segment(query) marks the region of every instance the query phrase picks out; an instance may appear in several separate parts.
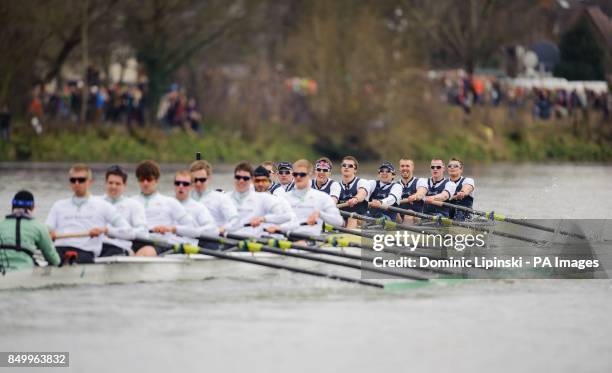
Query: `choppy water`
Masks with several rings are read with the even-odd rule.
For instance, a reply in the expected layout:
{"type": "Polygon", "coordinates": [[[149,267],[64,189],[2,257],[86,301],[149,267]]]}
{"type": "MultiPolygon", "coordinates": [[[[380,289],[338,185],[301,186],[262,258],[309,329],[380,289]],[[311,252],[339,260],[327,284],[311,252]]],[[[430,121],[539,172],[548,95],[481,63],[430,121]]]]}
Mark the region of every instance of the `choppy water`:
{"type": "MultiPolygon", "coordinates": [[[[435,285],[404,292],[380,291],[280,272],[275,276],[250,281],[222,278],[199,282],[125,285],[0,292],[0,351],[70,351],[71,368],[63,371],[85,372],[130,371],[137,369],[153,372],[182,371],[268,371],[329,372],[403,371],[506,372],[537,371],[577,372],[608,372],[612,369],[611,340],[612,280],[573,280],[469,281],[454,285],[435,285]]],[[[510,215],[536,218],[610,218],[612,214],[609,186],[612,182],[612,166],[535,165],[514,166],[494,165],[472,169],[478,187],[477,206],[510,215]]],[[[21,187],[32,189],[37,197],[38,216],[43,218],[54,200],[68,195],[65,171],[16,170],[0,167],[0,204],[5,203],[7,208],[14,192],[21,187]]],[[[221,173],[214,182],[225,189],[231,184],[231,174],[221,173]]],[[[162,179],[162,191],[171,192],[171,176],[162,179]]],[[[97,173],[96,192],[101,192],[101,174],[97,173]]]]}

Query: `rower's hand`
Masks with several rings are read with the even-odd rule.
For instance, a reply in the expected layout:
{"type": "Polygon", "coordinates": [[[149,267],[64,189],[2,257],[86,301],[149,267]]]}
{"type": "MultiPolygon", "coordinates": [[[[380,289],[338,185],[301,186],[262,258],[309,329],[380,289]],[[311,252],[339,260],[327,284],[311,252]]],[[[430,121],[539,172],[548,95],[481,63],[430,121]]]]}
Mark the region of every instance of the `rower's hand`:
{"type": "Polygon", "coordinates": [[[254,217],[254,218],[250,220],[250,225],[253,227],[257,227],[265,221],[264,217],[254,217]]]}
{"type": "Polygon", "coordinates": [[[108,229],[106,227],[104,228],[94,228],[89,231],[89,236],[93,238],[99,236],[99,235],[108,233],[108,229]]]}
{"type": "Polygon", "coordinates": [[[55,241],[57,237],[57,235],[55,231],[49,231],[50,236],[52,241],[55,241]]]}
{"type": "Polygon", "coordinates": [[[307,224],[310,225],[315,225],[317,222],[320,216],[320,214],[319,210],[315,210],[314,212],[310,214],[306,221],[307,224]]]}
{"type": "Polygon", "coordinates": [[[382,206],[382,202],[379,200],[374,200],[370,202],[369,205],[374,208],[380,208],[382,206]]]}
{"type": "Polygon", "coordinates": [[[278,232],[282,229],[280,227],[276,226],[273,225],[273,226],[266,227],[264,230],[269,233],[273,234],[278,232]]]}
{"type": "Polygon", "coordinates": [[[423,202],[429,204],[433,202],[434,200],[433,196],[428,196],[430,197],[425,197],[423,198],[423,202]]]}
{"type": "Polygon", "coordinates": [[[154,233],[164,234],[167,233],[176,233],[176,227],[170,226],[157,226],[152,229],[153,234],[154,233]]]}
{"type": "Polygon", "coordinates": [[[414,194],[412,195],[411,195],[404,200],[408,203],[412,203],[416,201],[416,195],[414,194]]]}
{"type": "Polygon", "coordinates": [[[225,229],[224,227],[220,227],[218,228],[219,232],[220,235],[225,233],[225,229]]]}
{"type": "Polygon", "coordinates": [[[355,197],[352,198],[347,201],[347,204],[351,207],[352,207],[358,203],[359,202],[357,198],[355,197]]]}
{"type": "Polygon", "coordinates": [[[466,197],[466,193],[462,191],[458,192],[453,198],[453,199],[457,199],[461,200],[465,198],[466,197]]]}

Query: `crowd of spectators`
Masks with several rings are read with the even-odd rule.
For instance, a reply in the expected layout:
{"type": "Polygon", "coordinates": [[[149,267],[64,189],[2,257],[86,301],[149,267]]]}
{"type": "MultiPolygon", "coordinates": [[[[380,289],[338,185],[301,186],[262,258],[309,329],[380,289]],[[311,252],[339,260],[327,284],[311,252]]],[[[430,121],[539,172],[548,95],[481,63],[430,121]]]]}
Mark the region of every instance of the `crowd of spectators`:
{"type": "Polygon", "coordinates": [[[512,80],[500,80],[495,77],[455,75],[444,75],[438,79],[439,87],[442,87],[442,99],[450,104],[461,106],[466,113],[470,113],[474,105],[507,106],[511,116],[515,116],[519,109],[528,109],[534,117],[544,120],[552,118],[562,118],[570,116],[579,111],[594,111],[601,112],[603,119],[607,120],[611,118],[610,113],[612,109],[612,96],[609,91],[594,90],[587,88],[570,87],[566,88],[550,88],[534,85],[529,87],[515,84],[512,80]]]}

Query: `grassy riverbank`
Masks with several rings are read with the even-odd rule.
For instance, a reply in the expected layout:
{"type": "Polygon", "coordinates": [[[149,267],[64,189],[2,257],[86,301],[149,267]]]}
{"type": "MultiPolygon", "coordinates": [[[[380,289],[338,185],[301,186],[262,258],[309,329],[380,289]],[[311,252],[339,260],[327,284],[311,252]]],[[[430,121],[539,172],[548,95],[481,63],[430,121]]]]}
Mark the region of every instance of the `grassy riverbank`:
{"type": "MultiPolygon", "coordinates": [[[[244,159],[255,160],[294,160],[300,158],[315,159],[319,154],[315,150],[315,138],[294,128],[290,131],[278,125],[270,125],[260,129],[254,138],[245,138],[240,132],[229,130],[219,124],[209,126],[205,135],[200,137],[177,130],[168,133],[156,128],[137,129],[131,136],[124,127],[96,126],[47,129],[40,137],[23,124],[14,132],[10,143],[0,142],[0,161],[73,162],[77,161],[96,162],[137,162],[144,159],[155,159],[161,162],[186,162],[192,160],[195,151],[201,151],[204,158],[214,162],[233,162],[244,159]]],[[[588,141],[569,130],[550,125],[540,125],[513,131],[496,130],[492,127],[473,124],[466,128],[455,127],[440,137],[424,132],[409,136],[398,130],[395,137],[376,131],[368,135],[375,144],[374,148],[381,152],[371,160],[387,159],[394,160],[406,155],[421,160],[436,157],[448,158],[455,156],[470,161],[566,161],[603,162],[612,160],[612,146],[611,142],[588,141]]]]}

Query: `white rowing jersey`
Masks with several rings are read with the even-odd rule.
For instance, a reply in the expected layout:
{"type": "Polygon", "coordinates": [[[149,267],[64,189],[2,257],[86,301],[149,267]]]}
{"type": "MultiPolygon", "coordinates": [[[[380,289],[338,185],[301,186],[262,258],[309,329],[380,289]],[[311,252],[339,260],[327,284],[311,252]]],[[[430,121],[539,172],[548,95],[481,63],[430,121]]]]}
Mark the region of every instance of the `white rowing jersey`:
{"type": "Polygon", "coordinates": [[[171,233],[159,234],[151,234],[151,239],[160,239],[171,244],[178,243],[193,243],[193,241],[180,236],[184,236],[194,238],[198,236],[199,232],[193,219],[182,204],[175,199],[156,192],[147,196],[141,193],[133,197],[138,202],[144,207],[148,230],[160,226],[172,226],[176,227],[176,235],[171,233]]]}
{"type": "MultiPolygon", "coordinates": [[[[104,195],[102,198],[116,208],[118,212],[127,222],[133,230],[135,237],[145,239],[149,238],[145,212],[143,206],[134,199],[123,196],[116,198],[109,197],[108,195],[104,195]]],[[[132,246],[132,241],[125,240],[104,236],[103,242],[119,247],[127,251],[130,251],[132,246]]]]}
{"type": "MultiPolygon", "coordinates": [[[[344,221],[334,201],[331,196],[324,192],[309,187],[304,189],[295,189],[287,194],[286,198],[296,215],[299,225],[292,231],[312,235],[320,235],[322,231],[322,227],[323,223],[339,226],[343,225],[344,221]],[[315,225],[303,225],[308,219],[311,214],[317,211],[319,212],[319,217],[315,225]]],[[[290,230],[292,229],[284,224],[280,226],[284,230],[290,230]]]]}
{"type": "MultiPolygon", "coordinates": [[[[58,234],[82,233],[87,232],[94,228],[101,228],[108,227],[108,232],[110,236],[129,240],[134,238],[134,234],[129,224],[113,206],[99,197],[93,196],[89,196],[81,198],[75,196],[60,200],[54,203],[45,222],[48,228],[58,234]]],[[[95,237],[62,238],[55,240],[55,246],[65,246],[72,247],[91,252],[97,257],[101,254],[103,235],[95,237]]]]}
{"type": "Polygon", "coordinates": [[[252,189],[244,193],[234,191],[229,194],[231,199],[238,211],[240,222],[238,227],[230,232],[252,236],[260,236],[263,232],[263,223],[256,228],[247,226],[254,217],[263,217],[266,223],[275,225],[279,225],[292,221],[295,225],[296,219],[294,212],[290,209],[288,204],[283,203],[283,200],[267,192],[256,192],[252,189]]]}
{"type": "Polygon", "coordinates": [[[197,226],[198,232],[198,237],[202,235],[210,235],[217,236],[219,232],[215,221],[208,209],[205,206],[205,205],[196,201],[191,198],[188,198],[180,202],[191,216],[195,222],[197,226]]]}
{"type": "Polygon", "coordinates": [[[239,217],[238,212],[228,194],[214,190],[207,190],[202,193],[192,191],[191,196],[195,201],[203,203],[210,213],[215,221],[218,228],[229,230],[237,228],[239,224],[239,217]]]}

